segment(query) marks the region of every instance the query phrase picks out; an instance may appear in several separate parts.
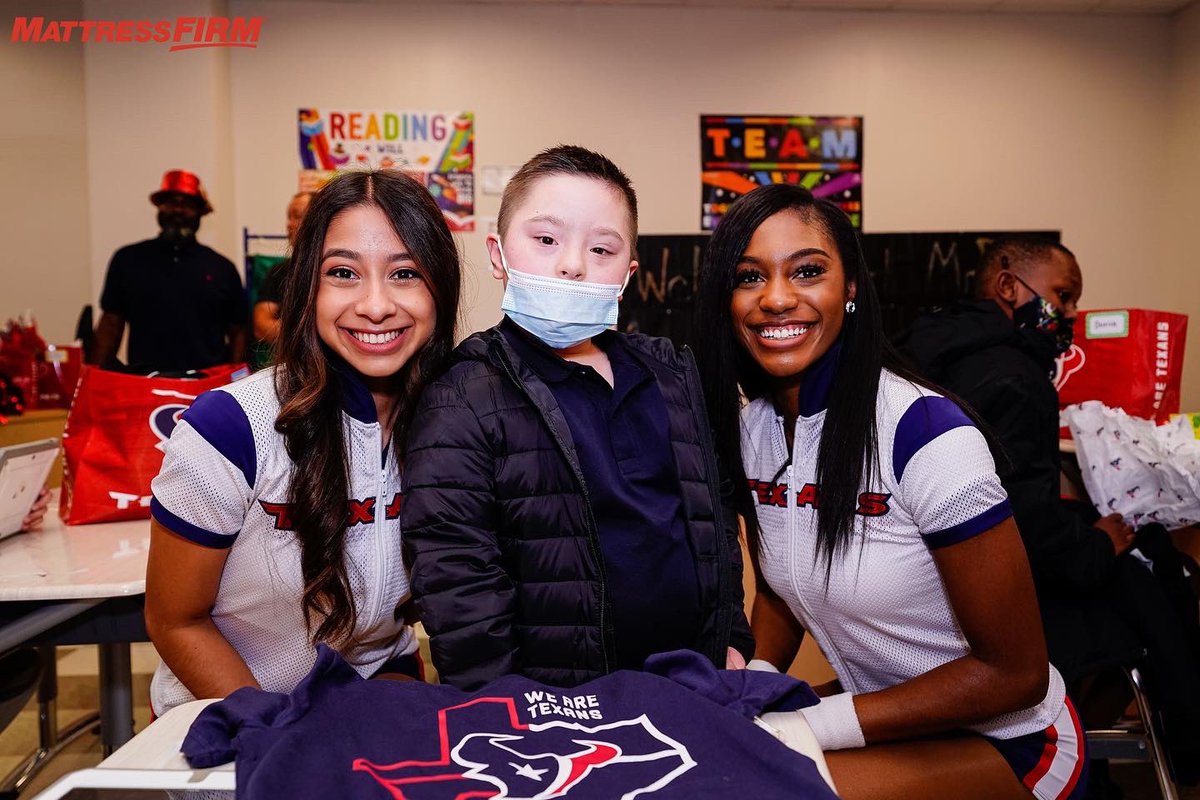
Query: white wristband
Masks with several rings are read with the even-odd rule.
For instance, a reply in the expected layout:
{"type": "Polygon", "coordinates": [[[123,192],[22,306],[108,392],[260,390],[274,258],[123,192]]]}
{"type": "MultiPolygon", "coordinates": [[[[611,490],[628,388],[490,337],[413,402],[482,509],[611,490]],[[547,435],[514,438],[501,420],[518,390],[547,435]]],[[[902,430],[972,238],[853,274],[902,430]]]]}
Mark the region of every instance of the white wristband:
{"type": "Polygon", "coordinates": [[[756,671],[771,672],[778,673],[779,671],[776,667],[766,660],[756,658],[749,661],[746,666],[747,669],[756,671]]]}
{"type": "Polygon", "coordinates": [[[816,705],[800,709],[823,750],[832,750],[865,747],[865,741],[853,702],[853,695],[848,692],[824,698],[816,705]]]}
{"type": "Polygon", "coordinates": [[[803,715],[797,710],[787,712],[769,712],[755,719],[755,723],[769,732],[790,749],[811,759],[826,782],[836,793],[836,789],[831,776],[820,745],[803,715]]]}

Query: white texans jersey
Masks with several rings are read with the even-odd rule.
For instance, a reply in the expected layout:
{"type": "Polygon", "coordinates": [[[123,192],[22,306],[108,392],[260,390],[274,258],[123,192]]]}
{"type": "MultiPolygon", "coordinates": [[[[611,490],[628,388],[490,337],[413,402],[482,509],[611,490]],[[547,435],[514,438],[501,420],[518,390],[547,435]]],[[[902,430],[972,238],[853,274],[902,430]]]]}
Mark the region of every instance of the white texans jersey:
{"type": "MultiPolygon", "coordinates": [[[[317,652],[304,619],[300,545],[294,534],[287,497],[292,463],[286,451],[284,437],[273,428],[280,409],[274,386],[274,368],[202,395],[183,414],[165,445],[162,469],[152,483],[151,515],[164,527],[204,547],[229,549],[212,615],[216,627],[242,657],[264,691],[291,692],[315,664],[317,652]]],[[[342,419],[350,482],[344,556],[358,617],[349,645],[340,649],[345,660],[365,677],[372,674],[390,658],[415,652],[418,646],[412,630],[395,612],[410,594],[408,575],[402,560],[399,515],[403,497],[396,458],[382,455],[381,433],[371,395],[355,377],[339,370],[337,376],[343,402],[342,419]]],[[[194,698],[164,663],[158,667],[151,684],[151,701],[157,715],[194,698]]]]}
{"type": "MultiPolygon", "coordinates": [[[[823,391],[806,381],[789,464],[783,421],[767,397],[751,402],[742,412],[742,453],[761,528],[760,563],[765,579],[817,641],[846,691],[856,694],[881,690],[904,682],[969,653],[931,550],[956,544],[990,529],[1012,515],[985,439],[954,402],[885,370],[881,375],[877,402],[878,474],[865,480],[858,498],[856,523],[848,550],[834,562],[826,590],[824,560],[816,551],[819,493],[816,478],[816,463],[825,416],[823,391]]],[[[1061,677],[1052,665],[1047,695],[1039,705],[973,726],[973,730],[1002,740],[1041,730],[1053,723],[1063,708],[1065,692],[1061,677]]],[[[817,384],[828,374],[811,376],[817,384]]]]}

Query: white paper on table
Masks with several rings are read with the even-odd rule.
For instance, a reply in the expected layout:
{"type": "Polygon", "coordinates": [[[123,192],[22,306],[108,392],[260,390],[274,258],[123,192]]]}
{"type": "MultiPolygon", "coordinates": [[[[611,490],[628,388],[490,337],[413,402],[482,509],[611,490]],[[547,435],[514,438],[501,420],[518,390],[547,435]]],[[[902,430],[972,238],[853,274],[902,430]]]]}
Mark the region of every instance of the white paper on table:
{"type": "Polygon", "coordinates": [[[1101,514],[1120,513],[1127,523],[1135,527],[1157,522],[1171,530],[1200,522],[1200,441],[1194,437],[1187,419],[1182,417],[1160,426],[1149,420],[1132,417],[1119,409],[1109,408],[1099,401],[1089,401],[1063,409],[1062,417],[1071,430],[1085,487],[1094,505],[1101,514]]]}

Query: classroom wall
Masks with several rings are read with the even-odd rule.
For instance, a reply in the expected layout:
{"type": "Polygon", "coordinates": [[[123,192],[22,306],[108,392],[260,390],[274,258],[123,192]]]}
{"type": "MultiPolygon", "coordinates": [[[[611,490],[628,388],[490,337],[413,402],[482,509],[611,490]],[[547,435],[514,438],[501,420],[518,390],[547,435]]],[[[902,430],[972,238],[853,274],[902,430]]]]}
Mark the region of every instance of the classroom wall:
{"type": "MultiPolygon", "coordinates": [[[[70,341],[81,307],[90,300],[92,289],[88,264],[88,246],[91,216],[86,188],[87,137],[84,104],[84,54],[81,48],[21,48],[8,44],[6,35],[0,43],[0,107],[6,110],[0,132],[0,238],[4,243],[0,290],[0,325],[28,309],[33,310],[42,332],[54,342],[70,341]]],[[[82,2],[48,3],[20,0],[3,4],[13,16],[50,13],[48,7],[70,18],[78,17],[82,2]]]]}
{"type": "MultiPolygon", "coordinates": [[[[19,122],[0,130],[6,177],[0,195],[0,219],[12,227],[21,258],[64,263],[62,274],[8,268],[0,316],[28,305],[51,306],[60,292],[74,293],[70,312],[48,325],[53,339],[65,339],[82,300],[98,297],[107,260],[117,246],[155,234],[154,213],[146,199],[165,169],[183,165],[199,172],[218,211],[204,220],[200,239],[239,261],[241,227],[280,232],[298,167],[294,114],[300,105],[409,109],[471,109],[477,113],[477,164],[517,164],[541,147],[572,140],[606,151],[633,176],[640,192],[644,233],[684,232],[698,229],[698,114],[744,111],[865,115],[865,222],[867,231],[1057,228],[1080,257],[1087,279],[1084,306],[1129,305],[1191,311],[1198,281],[1190,267],[1189,212],[1200,198],[1200,157],[1190,143],[1200,126],[1194,87],[1200,78],[1197,9],[1166,17],[853,13],[766,9],[395,3],[308,3],[277,0],[85,0],[81,12],[89,18],[223,14],[266,17],[258,49],[173,52],[150,46],[0,46],[3,90],[13,107],[66,119],[68,158],[51,188],[32,180],[39,161],[12,157],[34,144],[19,122]],[[53,221],[61,209],[80,235],[65,237],[53,221]]],[[[487,273],[481,232],[460,237],[471,271],[464,304],[467,331],[496,321],[500,289],[487,273]]],[[[1194,334],[1185,377],[1185,403],[1200,408],[1200,347],[1194,334]]],[[[495,215],[498,198],[479,195],[476,207],[482,222],[495,215]]]]}
{"type": "MultiPolygon", "coordinates": [[[[1171,41],[1169,133],[1169,164],[1165,214],[1166,226],[1163,232],[1165,276],[1163,291],[1167,296],[1177,298],[1177,309],[1191,312],[1184,378],[1184,410],[1200,411],[1200,229],[1196,226],[1200,216],[1200,3],[1194,3],[1172,18],[1171,41]]],[[[1137,281],[1136,272],[1129,278],[1137,281]]]]}
{"type": "MultiPolygon", "coordinates": [[[[1163,236],[1136,237],[1130,231],[1164,231],[1164,183],[1169,173],[1163,122],[1171,114],[1171,26],[1168,18],[836,13],[765,9],[375,4],[326,4],[232,0],[232,13],[265,16],[269,38],[259,50],[232,53],[236,190],[239,218],[255,229],[277,229],[298,169],[293,114],[300,105],[406,109],[467,108],[477,112],[477,163],[517,164],[540,148],[564,141],[585,143],[609,154],[633,176],[641,199],[641,228],[645,233],[693,231],[698,228],[698,115],[705,112],[802,112],[865,115],[865,227],[872,231],[1059,228],[1088,275],[1084,306],[1132,305],[1186,310],[1185,299],[1168,289],[1175,264],[1166,259],[1163,236]],[[1129,281],[1128,264],[1139,263],[1139,280],[1129,281]]],[[[497,320],[500,288],[488,275],[481,234],[461,237],[473,280],[467,291],[467,329],[479,329],[497,320]]],[[[494,216],[498,199],[480,196],[480,217],[494,216]]]]}
{"type": "MultiPolygon", "coordinates": [[[[171,52],[157,42],[80,46],[84,52],[88,158],[87,185],[91,218],[89,275],[93,297],[98,301],[111,254],[123,245],[157,236],[156,210],[148,197],[159,188],[164,171],[184,168],[199,175],[214,212],[202,218],[198,239],[233,260],[241,269],[240,238],[236,233],[230,104],[229,50],[223,49],[171,52]]],[[[161,19],[179,16],[219,16],[229,13],[225,0],[84,0],[86,19],[161,19]]]]}

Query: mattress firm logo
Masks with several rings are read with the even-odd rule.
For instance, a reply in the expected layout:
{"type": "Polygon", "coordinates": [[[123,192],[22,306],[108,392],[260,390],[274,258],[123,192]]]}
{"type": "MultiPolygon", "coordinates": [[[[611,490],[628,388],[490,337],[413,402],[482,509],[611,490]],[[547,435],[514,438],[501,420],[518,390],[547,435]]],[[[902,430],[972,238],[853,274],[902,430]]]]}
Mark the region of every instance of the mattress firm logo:
{"type": "Polygon", "coordinates": [[[257,48],[264,17],[178,17],[174,19],[104,20],[54,20],[39,16],[31,17],[14,17],[10,41],[16,43],[45,44],[89,43],[170,44],[169,52],[206,48],[257,48]]]}

